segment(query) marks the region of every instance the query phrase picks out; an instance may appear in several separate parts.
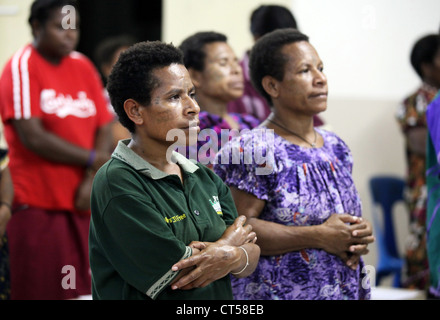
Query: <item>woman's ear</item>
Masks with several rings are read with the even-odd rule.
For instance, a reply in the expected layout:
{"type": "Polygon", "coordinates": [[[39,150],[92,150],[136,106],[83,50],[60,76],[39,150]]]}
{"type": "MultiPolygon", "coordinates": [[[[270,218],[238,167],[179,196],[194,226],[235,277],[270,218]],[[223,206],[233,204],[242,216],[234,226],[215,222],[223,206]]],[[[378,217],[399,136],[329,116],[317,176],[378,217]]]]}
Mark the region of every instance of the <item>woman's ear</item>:
{"type": "Polygon", "coordinates": [[[41,39],[39,39],[41,35],[42,30],[41,29],[41,23],[35,19],[34,19],[31,24],[31,29],[33,37],[33,38],[38,41],[41,39]]]}
{"type": "Polygon", "coordinates": [[[276,79],[271,76],[264,76],[262,80],[262,85],[265,91],[273,98],[277,98],[279,93],[278,88],[278,83],[279,83],[276,79]]]}
{"type": "Polygon", "coordinates": [[[421,69],[422,77],[424,81],[431,82],[431,81],[434,77],[434,74],[436,71],[432,63],[426,62],[424,62],[420,64],[421,69]]]}
{"type": "Polygon", "coordinates": [[[133,121],[136,125],[140,125],[143,124],[144,120],[142,117],[142,113],[140,109],[141,105],[136,101],[132,99],[127,99],[124,103],[124,109],[129,119],[133,121]]]}

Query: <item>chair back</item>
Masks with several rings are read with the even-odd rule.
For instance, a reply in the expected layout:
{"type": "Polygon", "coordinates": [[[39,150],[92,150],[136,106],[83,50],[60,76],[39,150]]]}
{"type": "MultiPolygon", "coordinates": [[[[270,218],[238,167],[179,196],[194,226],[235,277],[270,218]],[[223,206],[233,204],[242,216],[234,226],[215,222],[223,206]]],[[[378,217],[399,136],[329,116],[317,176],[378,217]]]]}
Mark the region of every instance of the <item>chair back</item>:
{"type": "Polygon", "coordinates": [[[370,189],[374,206],[373,213],[373,223],[375,230],[375,236],[378,242],[379,250],[386,250],[389,255],[396,258],[400,257],[397,249],[394,224],[393,219],[393,206],[398,202],[404,200],[405,181],[401,177],[387,176],[376,176],[370,179],[370,189]],[[377,207],[381,208],[383,219],[380,219],[377,207]]]}

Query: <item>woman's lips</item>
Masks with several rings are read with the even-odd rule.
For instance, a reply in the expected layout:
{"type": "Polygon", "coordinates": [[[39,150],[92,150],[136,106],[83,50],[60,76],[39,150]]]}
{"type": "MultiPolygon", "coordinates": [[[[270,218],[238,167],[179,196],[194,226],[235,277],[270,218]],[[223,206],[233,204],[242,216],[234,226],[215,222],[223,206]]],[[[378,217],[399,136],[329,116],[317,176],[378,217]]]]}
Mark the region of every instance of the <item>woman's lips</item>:
{"type": "Polygon", "coordinates": [[[326,93],[328,92],[323,92],[321,93],[315,93],[310,95],[309,98],[318,99],[327,99],[328,94],[326,93]]]}
{"type": "Polygon", "coordinates": [[[200,131],[199,122],[200,121],[190,121],[188,126],[180,128],[183,130],[195,130],[200,131]]]}

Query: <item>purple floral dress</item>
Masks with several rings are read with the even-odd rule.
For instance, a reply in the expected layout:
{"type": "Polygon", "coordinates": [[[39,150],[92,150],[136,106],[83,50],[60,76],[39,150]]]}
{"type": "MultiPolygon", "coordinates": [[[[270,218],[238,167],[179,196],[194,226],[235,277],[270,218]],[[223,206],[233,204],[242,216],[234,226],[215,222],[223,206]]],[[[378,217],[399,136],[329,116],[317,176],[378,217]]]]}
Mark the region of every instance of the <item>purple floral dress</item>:
{"type": "Polygon", "coordinates": [[[245,129],[252,129],[259,125],[260,121],[252,115],[236,113],[228,113],[239,125],[239,130],[232,130],[228,122],[218,115],[203,111],[199,113],[199,120],[200,122],[199,126],[201,131],[198,136],[199,140],[196,147],[192,146],[187,148],[187,156],[193,160],[195,153],[197,161],[212,168],[212,163],[214,162],[216,153],[221,149],[223,141],[227,141],[240,134],[245,129]],[[210,134],[214,134],[216,139],[212,139],[210,134]],[[210,129],[210,131],[204,130],[206,129],[210,129]],[[226,135],[225,138],[221,136],[226,135]]]}
{"type": "MultiPolygon", "coordinates": [[[[280,136],[274,134],[272,140],[265,139],[265,135],[255,135],[256,129],[242,135],[224,147],[217,156],[214,171],[229,185],[252,194],[267,202],[259,218],[265,220],[289,226],[302,226],[323,224],[333,213],[347,213],[361,217],[361,201],[352,178],[352,155],[346,144],[336,134],[319,129],[315,129],[324,137],[324,147],[311,149],[292,144],[280,136]],[[242,153],[268,155],[272,149],[273,159],[267,161],[266,167],[271,167],[272,174],[255,174],[261,165],[242,161],[238,164],[231,164],[233,152],[233,147],[242,153]],[[229,161],[224,162],[229,154],[229,161]]],[[[369,283],[362,259],[356,271],[348,267],[341,259],[320,249],[306,249],[275,256],[261,256],[257,268],[250,276],[240,279],[232,277],[234,298],[240,300],[252,299],[256,300],[329,299],[370,299],[369,283]]]]}

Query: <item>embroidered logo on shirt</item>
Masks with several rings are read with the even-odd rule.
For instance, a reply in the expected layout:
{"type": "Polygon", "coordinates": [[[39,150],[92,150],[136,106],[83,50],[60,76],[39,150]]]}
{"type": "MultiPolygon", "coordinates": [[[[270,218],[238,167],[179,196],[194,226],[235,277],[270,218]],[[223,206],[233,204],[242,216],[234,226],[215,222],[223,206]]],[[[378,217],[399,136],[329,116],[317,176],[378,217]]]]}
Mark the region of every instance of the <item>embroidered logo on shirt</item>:
{"type": "Polygon", "coordinates": [[[187,217],[185,213],[181,215],[176,215],[172,217],[168,218],[166,217],[164,218],[167,224],[168,223],[173,223],[178,222],[183,220],[187,217]]]}
{"type": "Polygon", "coordinates": [[[217,213],[217,214],[221,215],[223,214],[222,211],[219,200],[217,196],[213,196],[213,200],[209,199],[209,201],[214,209],[217,213]]]}
{"type": "Polygon", "coordinates": [[[56,94],[55,90],[51,89],[44,89],[41,93],[40,98],[40,102],[42,111],[48,114],[54,114],[61,118],[64,118],[70,115],[75,116],[81,118],[87,118],[96,115],[96,108],[94,103],[91,99],[87,98],[86,92],[80,91],[77,94],[77,98],[75,99],[70,95],[56,94]]]}

